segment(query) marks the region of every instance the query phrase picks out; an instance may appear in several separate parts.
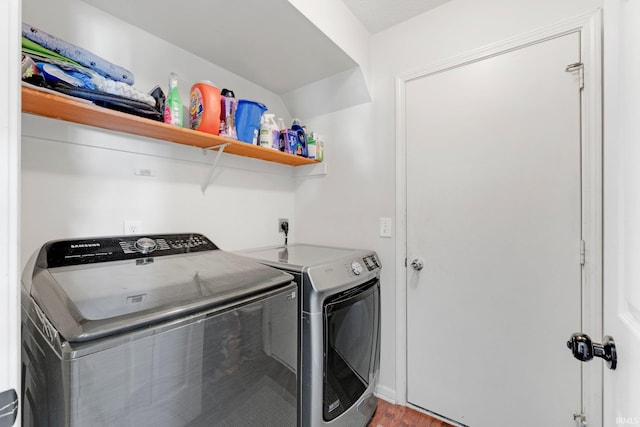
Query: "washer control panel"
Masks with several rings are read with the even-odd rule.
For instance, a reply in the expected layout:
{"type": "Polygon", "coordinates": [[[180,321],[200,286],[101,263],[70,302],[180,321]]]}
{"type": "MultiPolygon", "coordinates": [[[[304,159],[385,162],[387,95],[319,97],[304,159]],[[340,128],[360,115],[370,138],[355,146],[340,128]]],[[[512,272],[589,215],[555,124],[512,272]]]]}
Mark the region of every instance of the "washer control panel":
{"type": "Polygon", "coordinates": [[[372,271],[377,268],[380,268],[380,264],[375,254],[370,255],[363,258],[363,262],[366,267],[368,271],[372,271]]]}
{"type": "Polygon", "coordinates": [[[216,245],[203,235],[199,234],[169,234],[167,235],[130,236],[122,236],[55,241],[47,243],[41,250],[38,260],[38,264],[48,268],[102,262],[180,254],[219,249],[216,245]]]}
{"type": "Polygon", "coordinates": [[[381,267],[379,262],[375,254],[372,254],[367,256],[353,260],[350,264],[347,264],[347,270],[350,275],[360,276],[364,272],[370,272],[381,267]]]}

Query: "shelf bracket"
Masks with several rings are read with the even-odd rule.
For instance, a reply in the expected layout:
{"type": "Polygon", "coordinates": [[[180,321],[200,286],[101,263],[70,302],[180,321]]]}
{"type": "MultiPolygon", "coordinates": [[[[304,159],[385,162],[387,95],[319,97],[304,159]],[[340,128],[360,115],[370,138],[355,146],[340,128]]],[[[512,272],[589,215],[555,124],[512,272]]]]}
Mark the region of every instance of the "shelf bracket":
{"type": "Polygon", "coordinates": [[[296,178],[305,177],[327,175],[328,173],[328,167],[326,161],[322,161],[322,162],[314,164],[306,165],[302,165],[295,168],[294,175],[296,178]]]}
{"type": "Polygon", "coordinates": [[[222,153],[226,147],[232,143],[224,143],[208,147],[203,148],[203,154],[207,155],[205,154],[209,149],[210,151],[217,150],[217,154],[211,166],[206,179],[202,184],[201,189],[203,194],[205,194],[207,189],[209,185],[222,153]]]}

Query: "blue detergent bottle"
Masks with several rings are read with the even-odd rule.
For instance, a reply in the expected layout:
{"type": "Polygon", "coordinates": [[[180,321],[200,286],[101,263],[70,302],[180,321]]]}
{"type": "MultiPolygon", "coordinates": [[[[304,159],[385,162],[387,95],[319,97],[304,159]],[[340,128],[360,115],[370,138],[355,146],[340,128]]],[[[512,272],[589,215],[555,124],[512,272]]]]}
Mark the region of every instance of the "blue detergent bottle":
{"type": "Polygon", "coordinates": [[[293,119],[291,130],[295,133],[296,143],[295,150],[293,154],[304,157],[308,157],[307,148],[307,141],[305,132],[304,128],[300,124],[299,119],[293,119]]]}

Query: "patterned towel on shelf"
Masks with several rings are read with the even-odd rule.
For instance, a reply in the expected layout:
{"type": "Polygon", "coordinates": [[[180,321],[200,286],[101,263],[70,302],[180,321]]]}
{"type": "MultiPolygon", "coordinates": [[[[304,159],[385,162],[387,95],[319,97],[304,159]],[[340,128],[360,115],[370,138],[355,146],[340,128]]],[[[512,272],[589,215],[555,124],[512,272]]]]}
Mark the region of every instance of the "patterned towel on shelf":
{"type": "Polygon", "coordinates": [[[23,36],[32,41],[63,56],[79,63],[95,71],[109,79],[122,82],[133,85],[134,81],[133,73],[102,58],[84,49],[57,38],[47,33],[25,23],[23,23],[22,32],[23,36]]]}

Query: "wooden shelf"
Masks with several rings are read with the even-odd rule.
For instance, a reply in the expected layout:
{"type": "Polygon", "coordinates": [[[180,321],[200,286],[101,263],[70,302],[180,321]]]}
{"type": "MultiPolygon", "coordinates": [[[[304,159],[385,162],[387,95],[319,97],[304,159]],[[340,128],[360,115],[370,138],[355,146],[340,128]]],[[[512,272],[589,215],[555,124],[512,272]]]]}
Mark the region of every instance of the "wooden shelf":
{"type": "Polygon", "coordinates": [[[23,86],[22,91],[22,111],[28,113],[109,130],[127,133],[171,142],[204,148],[208,148],[223,144],[229,144],[223,149],[226,153],[294,166],[313,164],[318,163],[317,161],[231,139],[170,125],[144,118],[97,106],[79,99],[54,94],[23,86]]]}

